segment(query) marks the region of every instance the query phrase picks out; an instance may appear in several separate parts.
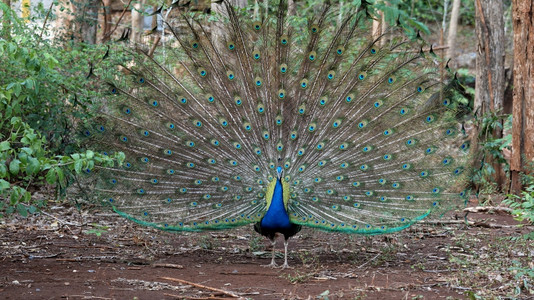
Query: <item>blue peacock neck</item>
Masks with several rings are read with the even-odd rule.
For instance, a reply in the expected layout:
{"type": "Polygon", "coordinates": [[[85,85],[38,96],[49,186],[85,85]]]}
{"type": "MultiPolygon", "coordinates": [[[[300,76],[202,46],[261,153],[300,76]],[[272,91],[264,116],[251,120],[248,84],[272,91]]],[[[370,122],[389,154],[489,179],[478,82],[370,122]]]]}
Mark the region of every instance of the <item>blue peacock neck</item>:
{"type": "Polygon", "coordinates": [[[289,218],[284,202],[284,188],[282,183],[281,174],[281,167],[279,170],[279,175],[275,184],[271,199],[268,199],[268,209],[266,213],[261,221],[261,227],[264,228],[274,230],[278,230],[291,228],[291,224],[289,218]]]}

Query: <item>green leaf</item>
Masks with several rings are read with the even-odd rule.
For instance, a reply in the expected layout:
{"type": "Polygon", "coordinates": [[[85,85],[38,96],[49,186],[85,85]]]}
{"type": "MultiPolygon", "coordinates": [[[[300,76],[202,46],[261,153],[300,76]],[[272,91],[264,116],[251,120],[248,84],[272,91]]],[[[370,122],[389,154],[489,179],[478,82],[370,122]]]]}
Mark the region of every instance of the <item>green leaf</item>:
{"type": "Polygon", "coordinates": [[[58,175],[58,180],[61,186],[64,187],[66,186],[66,181],[64,173],[62,169],[58,167],[56,167],[57,177],[58,175]]]}
{"type": "Polygon", "coordinates": [[[0,143],[0,151],[6,151],[10,149],[11,148],[10,145],[9,141],[4,141],[0,143]]]}
{"type": "Polygon", "coordinates": [[[17,159],[15,159],[10,162],[9,169],[11,174],[16,175],[19,173],[20,169],[20,164],[21,162],[17,159]]]}
{"type": "Polygon", "coordinates": [[[15,83],[13,86],[13,90],[16,97],[19,97],[22,89],[22,87],[20,83],[15,83]]]}
{"type": "Polygon", "coordinates": [[[22,164],[26,164],[28,163],[28,159],[29,157],[27,153],[23,152],[19,152],[18,157],[21,163],[22,164]]]}
{"type": "Polygon", "coordinates": [[[28,208],[28,212],[31,214],[34,214],[39,210],[34,206],[33,205],[28,208]]]}
{"type": "Polygon", "coordinates": [[[33,157],[29,157],[28,160],[28,164],[26,168],[26,173],[30,175],[32,175],[37,174],[40,170],[41,165],[38,159],[37,159],[33,157]]]}
{"type": "Polygon", "coordinates": [[[1,179],[0,180],[0,194],[4,191],[10,188],[10,183],[5,180],[1,179]]]}
{"type": "Polygon", "coordinates": [[[86,153],[86,158],[89,159],[93,159],[94,157],[94,152],[90,150],[87,150],[86,153]]]}
{"type": "Polygon", "coordinates": [[[57,175],[56,168],[51,168],[47,173],[45,177],[48,184],[52,185],[56,183],[57,181],[57,175]]]}
{"type": "Polygon", "coordinates": [[[76,160],[74,164],[74,168],[76,173],[80,174],[81,172],[82,167],[83,163],[83,161],[81,160],[76,160]]]}
{"type": "Polygon", "coordinates": [[[10,204],[13,206],[18,203],[20,196],[20,189],[21,188],[17,189],[17,186],[14,186],[11,193],[10,198],[10,204]]]}
{"type": "Polygon", "coordinates": [[[3,161],[0,161],[0,178],[7,178],[8,176],[8,174],[7,167],[3,161]]]}
{"type": "Polygon", "coordinates": [[[16,207],[17,211],[21,216],[26,217],[28,216],[28,212],[26,208],[23,204],[19,203],[16,207]]]}
{"type": "Polygon", "coordinates": [[[33,154],[33,150],[31,148],[27,147],[21,147],[20,150],[29,155],[32,155],[33,154]]]}
{"type": "Polygon", "coordinates": [[[13,206],[8,206],[5,211],[6,211],[6,215],[11,215],[14,211],[14,210],[13,206]]]}
{"type": "Polygon", "coordinates": [[[15,116],[11,118],[10,123],[10,124],[14,126],[18,127],[22,126],[19,124],[23,122],[22,121],[20,117],[15,116]]]}
{"type": "Polygon", "coordinates": [[[122,164],[124,161],[126,157],[125,153],[121,152],[120,151],[117,155],[116,153],[116,156],[120,164],[122,164]]]}
{"type": "Polygon", "coordinates": [[[25,191],[23,195],[23,202],[28,203],[30,202],[31,198],[31,193],[27,191],[25,191]]]}
{"type": "Polygon", "coordinates": [[[24,85],[29,89],[34,89],[35,85],[35,81],[31,78],[29,78],[25,80],[24,85]]]}

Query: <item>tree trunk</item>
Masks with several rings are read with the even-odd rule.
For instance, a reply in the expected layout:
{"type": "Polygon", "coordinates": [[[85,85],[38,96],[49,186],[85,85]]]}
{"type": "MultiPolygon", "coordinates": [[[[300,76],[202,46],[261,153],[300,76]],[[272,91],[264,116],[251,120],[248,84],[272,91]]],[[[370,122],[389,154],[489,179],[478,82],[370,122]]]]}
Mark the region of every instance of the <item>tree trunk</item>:
{"type": "MultiPolygon", "coordinates": [[[[382,34],[386,32],[387,28],[387,24],[385,18],[384,12],[380,11],[378,11],[378,18],[374,19],[373,18],[372,27],[372,33],[373,39],[375,39],[379,38],[382,34]]],[[[380,45],[384,45],[387,39],[383,38],[379,40],[380,45]]]]}
{"type": "Polygon", "coordinates": [[[513,14],[514,46],[514,71],[513,78],[514,82],[513,97],[513,127],[511,167],[512,173],[512,191],[516,193],[520,192],[522,187],[519,172],[524,172],[533,173],[532,168],[527,169],[528,165],[533,163],[534,159],[534,46],[534,4],[532,0],[512,0],[513,14]]]}
{"type": "Polygon", "coordinates": [[[458,29],[458,23],[459,15],[461,0],[454,0],[452,5],[451,20],[450,18],[448,37],[447,46],[448,44],[448,49],[446,57],[446,59],[454,58],[456,38],[458,29]]]}
{"type": "MultiPolygon", "coordinates": [[[[503,103],[505,87],[504,77],[505,73],[504,65],[505,51],[504,21],[503,14],[504,6],[502,0],[475,0],[477,45],[476,72],[475,103],[474,108],[479,118],[486,113],[491,112],[495,112],[503,108],[503,103]]],[[[480,160],[484,159],[487,162],[492,164],[495,171],[495,181],[500,188],[503,185],[505,180],[504,172],[502,166],[494,161],[492,157],[480,157],[473,162],[479,167],[480,160]]],[[[475,128],[473,138],[474,153],[480,153],[478,146],[478,142],[479,128],[475,128]]],[[[492,133],[495,137],[502,137],[502,128],[492,133]]]]}
{"type": "Polygon", "coordinates": [[[110,37],[110,32],[112,27],[111,24],[112,20],[111,11],[111,0],[102,0],[103,6],[103,20],[104,24],[103,29],[103,35],[102,42],[104,43],[110,40],[111,36],[110,37]]]}
{"type": "Polygon", "coordinates": [[[58,38],[64,42],[76,39],[74,31],[75,15],[75,8],[72,1],[64,0],[59,0],[56,6],[56,22],[57,34],[58,38]]]}
{"type": "Polygon", "coordinates": [[[247,0],[231,0],[230,3],[235,7],[243,8],[247,6],[247,0]]]}
{"type": "Polygon", "coordinates": [[[80,5],[83,5],[83,17],[79,21],[80,23],[81,37],[84,42],[90,44],[96,44],[98,17],[99,6],[101,2],[98,0],[86,0],[80,5]]]}
{"type": "Polygon", "coordinates": [[[497,110],[503,108],[504,84],[504,69],[505,45],[503,11],[503,5],[502,0],[476,0],[476,22],[477,44],[476,75],[475,111],[478,107],[481,113],[497,110]]]}
{"type": "MultiPolygon", "coordinates": [[[[211,39],[217,49],[222,46],[225,47],[225,45],[222,45],[223,41],[222,34],[222,30],[224,30],[224,26],[222,25],[221,21],[217,20],[211,24],[211,39]]],[[[224,6],[224,1],[220,2],[221,3],[213,2],[211,4],[211,11],[218,15],[225,15],[227,14],[226,10],[224,6]]],[[[234,7],[244,8],[247,4],[247,0],[230,0],[229,3],[234,7]]],[[[256,8],[255,11],[256,14],[256,8]]]]}
{"type": "Polygon", "coordinates": [[[56,26],[58,29],[58,35],[66,41],[82,41],[89,44],[95,44],[98,20],[98,13],[100,5],[100,0],[86,0],[79,2],[64,0],[59,0],[56,9],[56,26]]]}
{"type": "MultiPolygon", "coordinates": [[[[224,29],[224,27],[221,20],[217,20],[213,21],[210,27],[211,31],[211,39],[216,48],[221,49],[222,45],[223,38],[222,37],[222,32],[224,29]]],[[[211,3],[211,12],[217,16],[225,15],[226,11],[224,7],[224,1],[220,3],[214,2],[211,3]]]]}
{"type": "Polygon", "coordinates": [[[132,31],[130,41],[132,44],[136,44],[141,42],[141,38],[143,30],[144,20],[143,12],[144,10],[144,0],[141,0],[136,3],[132,5],[131,16],[132,31]]]}
{"type": "MultiPolygon", "coordinates": [[[[151,28],[156,28],[154,27],[158,26],[158,14],[154,14],[152,17],[151,24],[151,28]]],[[[152,7],[152,11],[155,12],[159,7],[156,5],[152,7]]]]}

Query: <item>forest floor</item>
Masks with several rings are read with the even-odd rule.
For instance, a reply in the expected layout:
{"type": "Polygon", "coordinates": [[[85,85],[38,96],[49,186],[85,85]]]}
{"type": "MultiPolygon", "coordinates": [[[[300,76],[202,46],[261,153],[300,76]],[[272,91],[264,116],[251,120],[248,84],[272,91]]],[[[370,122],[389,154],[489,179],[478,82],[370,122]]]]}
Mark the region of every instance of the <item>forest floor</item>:
{"type": "MultiPolygon", "coordinates": [[[[198,233],[171,233],[138,226],[124,219],[92,211],[80,211],[66,204],[50,208],[39,216],[2,220],[0,224],[1,256],[0,299],[227,299],[234,297],[253,299],[480,299],[497,298],[534,299],[534,242],[521,239],[511,239],[534,229],[528,226],[518,227],[511,216],[498,210],[481,213],[470,213],[467,218],[471,225],[463,223],[463,215],[454,219],[454,212],[434,222],[417,225],[399,234],[368,237],[323,232],[304,228],[289,244],[289,263],[292,268],[283,270],[260,267],[270,262],[270,243],[255,233],[251,226],[229,231],[198,233]]],[[[277,262],[283,263],[283,245],[281,237],[277,245],[277,262]]]]}

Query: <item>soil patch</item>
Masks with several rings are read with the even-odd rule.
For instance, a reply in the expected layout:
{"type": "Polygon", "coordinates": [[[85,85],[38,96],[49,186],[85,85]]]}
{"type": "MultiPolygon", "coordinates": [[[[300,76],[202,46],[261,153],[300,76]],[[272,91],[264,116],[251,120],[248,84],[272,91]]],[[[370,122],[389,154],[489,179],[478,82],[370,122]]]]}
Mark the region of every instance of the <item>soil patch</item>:
{"type": "MultiPolygon", "coordinates": [[[[306,228],[290,241],[290,269],[283,270],[262,267],[270,262],[270,243],[255,233],[251,226],[229,231],[198,233],[168,233],[138,226],[121,218],[92,212],[80,212],[71,207],[54,207],[45,215],[6,220],[0,225],[2,273],[0,280],[0,296],[4,299],[214,299],[237,297],[253,299],[463,299],[475,295],[481,296],[514,295],[518,297],[532,297],[532,278],[519,276],[510,269],[516,264],[520,268],[529,268],[534,256],[534,248],[531,241],[510,241],[511,236],[517,237],[533,229],[528,227],[518,228],[512,217],[501,212],[469,213],[468,218],[473,227],[451,216],[416,226],[398,234],[369,237],[322,232],[306,228]]],[[[277,262],[283,262],[283,245],[280,237],[277,246],[277,262]]]]}

